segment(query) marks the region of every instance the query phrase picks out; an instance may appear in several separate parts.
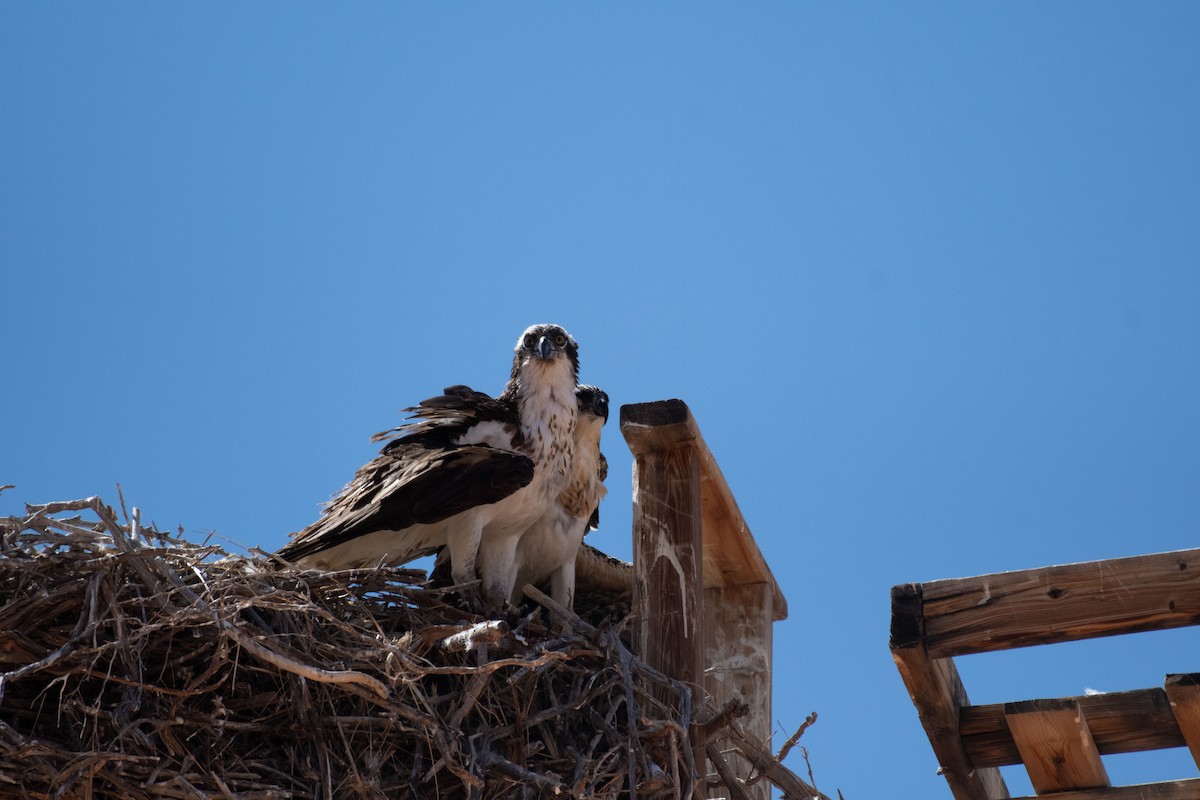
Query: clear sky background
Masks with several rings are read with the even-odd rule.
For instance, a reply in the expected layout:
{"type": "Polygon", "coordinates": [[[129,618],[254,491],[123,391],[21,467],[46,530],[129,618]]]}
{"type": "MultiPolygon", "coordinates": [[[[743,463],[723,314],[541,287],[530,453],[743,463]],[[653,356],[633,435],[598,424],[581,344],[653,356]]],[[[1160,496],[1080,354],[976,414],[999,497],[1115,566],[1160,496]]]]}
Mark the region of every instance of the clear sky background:
{"type": "MultiPolygon", "coordinates": [[[[116,503],[116,484],[160,526],[275,549],[375,452],[367,437],[398,422],[398,410],[457,382],[498,393],[519,331],[533,322],[561,322],[580,341],[583,379],[606,388],[616,405],[678,396],[690,405],[790,603],[790,617],[775,626],[775,719],[789,733],[814,709],[821,719],[805,736],[819,788],[851,799],[950,796],[887,648],[892,584],[1196,547],[1200,529],[1200,6],[1193,3],[319,4],[12,3],[0,4],[0,323],[5,383],[0,395],[0,485],[0,514],[18,514],[23,504],[98,494],[116,503]]],[[[1165,673],[1200,671],[1195,630],[959,659],[976,703],[1159,686],[1165,673]]],[[[596,546],[629,555],[631,457],[614,423],[604,445],[613,466],[596,546]]],[[[1115,783],[1198,774],[1184,750],[1105,759],[1115,783]]],[[[1005,771],[1014,794],[1030,791],[1021,768],[1005,771]]]]}

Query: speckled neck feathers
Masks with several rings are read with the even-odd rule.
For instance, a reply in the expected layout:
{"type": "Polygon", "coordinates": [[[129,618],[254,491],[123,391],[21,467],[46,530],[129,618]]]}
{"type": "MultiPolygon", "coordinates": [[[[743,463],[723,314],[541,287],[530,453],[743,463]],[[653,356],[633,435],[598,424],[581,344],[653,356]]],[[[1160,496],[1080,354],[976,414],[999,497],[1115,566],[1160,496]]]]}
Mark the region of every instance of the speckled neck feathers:
{"type": "Polygon", "coordinates": [[[574,455],[575,429],[578,415],[575,394],[575,374],[566,358],[548,362],[528,360],[523,364],[516,387],[515,396],[520,422],[522,449],[546,475],[547,489],[556,494],[567,484],[568,474],[574,455]]]}
{"type": "Polygon", "coordinates": [[[569,482],[559,497],[559,502],[571,516],[582,519],[589,517],[608,491],[603,483],[606,466],[601,468],[600,438],[603,421],[593,415],[583,413],[578,420],[575,438],[575,450],[569,482]]]}

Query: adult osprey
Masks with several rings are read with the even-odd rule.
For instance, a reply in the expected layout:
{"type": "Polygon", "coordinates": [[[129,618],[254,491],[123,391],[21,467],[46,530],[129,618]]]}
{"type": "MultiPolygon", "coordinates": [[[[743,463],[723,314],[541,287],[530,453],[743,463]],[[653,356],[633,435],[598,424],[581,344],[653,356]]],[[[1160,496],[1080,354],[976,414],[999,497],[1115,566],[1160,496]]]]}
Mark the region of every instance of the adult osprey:
{"type": "Polygon", "coordinates": [[[358,470],[353,480],[331,501],[319,519],[296,535],[278,554],[305,567],[341,569],[403,563],[446,546],[450,554],[451,572],[456,584],[474,580],[481,544],[487,555],[478,562],[485,596],[494,602],[510,597],[516,575],[515,555],[519,536],[554,507],[568,480],[574,453],[577,406],[578,344],[561,326],[544,324],[529,327],[517,341],[510,380],[496,399],[463,386],[453,387],[411,409],[415,420],[372,438],[387,441],[379,456],[358,470]]]}
{"type": "MultiPolygon", "coordinates": [[[[538,584],[549,578],[552,598],[567,608],[571,608],[575,590],[576,555],[586,532],[598,526],[598,504],[608,492],[603,482],[607,476],[608,464],[600,449],[601,430],[608,418],[609,400],[605,392],[593,386],[582,385],[575,389],[579,416],[575,434],[575,452],[570,479],[554,506],[537,521],[519,540],[516,556],[517,571],[512,600],[517,603],[525,584],[538,584]]],[[[486,544],[480,553],[483,557],[487,548],[486,544]]]]}

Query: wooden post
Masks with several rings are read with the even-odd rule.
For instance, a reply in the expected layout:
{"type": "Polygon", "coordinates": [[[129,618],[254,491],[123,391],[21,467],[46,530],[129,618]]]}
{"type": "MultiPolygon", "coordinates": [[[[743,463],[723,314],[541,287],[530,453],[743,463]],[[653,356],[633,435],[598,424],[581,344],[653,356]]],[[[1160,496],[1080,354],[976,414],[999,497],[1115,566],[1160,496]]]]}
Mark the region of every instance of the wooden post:
{"type": "MultiPolygon", "coordinates": [[[[686,404],[679,400],[628,405],[621,407],[621,429],[634,455],[634,527],[635,607],[640,624],[637,639],[643,658],[658,669],[693,685],[697,709],[706,698],[718,709],[731,700],[746,704],[750,711],[740,724],[746,735],[769,746],[772,727],[771,692],[772,622],[786,618],[787,604],[686,404]]],[[[744,779],[752,769],[741,754],[728,755],[729,770],[744,779]]],[[[697,767],[702,770],[706,753],[702,730],[693,730],[697,767]]],[[[770,798],[766,780],[744,790],[754,800],[770,798]]]]}
{"type": "MultiPolygon", "coordinates": [[[[678,401],[661,404],[643,404],[621,408],[621,428],[635,458],[633,479],[634,607],[637,611],[636,640],[641,658],[658,670],[687,684],[693,689],[692,708],[698,708],[703,698],[697,690],[703,675],[701,615],[702,611],[702,544],[699,458],[686,439],[686,426],[690,416],[686,406],[678,401]]],[[[695,724],[691,730],[694,758],[698,770],[696,792],[704,786],[703,767],[706,763],[704,734],[695,724]]]]}

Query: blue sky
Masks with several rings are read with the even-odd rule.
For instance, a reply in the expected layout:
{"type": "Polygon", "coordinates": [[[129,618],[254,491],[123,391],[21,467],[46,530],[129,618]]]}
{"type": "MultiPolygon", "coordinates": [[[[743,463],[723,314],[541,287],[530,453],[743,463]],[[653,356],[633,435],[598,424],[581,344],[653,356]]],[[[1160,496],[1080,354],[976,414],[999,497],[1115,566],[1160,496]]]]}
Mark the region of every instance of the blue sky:
{"type": "MultiPolygon", "coordinates": [[[[498,393],[519,331],[532,322],[560,322],[580,341],[583,379],[606,388],[616,405],[678,396],[689,403],[790,603],[791,617],[775,627],[776,720],[790,732],[814,709],[821,719],[806,735],[819,787],[850,798],[950,796],[886,648],[892,584],[1194,547],[1200,516],[1200,7],[1187,3],[997,4],[307,4],[8,3],[0,6],[0,292],[6,387],[0,395],[0,485],[0,514],[18,513],[23,504],[97,494],[116,502],[116,484],[159,525],[275,549],[373,454],[368,435],[396,424],[399,409],[456,382],[498,393]]],[[[973,700],[991,702],[1161,685],[1164,673],[1197,671],[1195,632],[1185,631],[961,659],[973,700]]],[[[629,554],[630,457],[614,423],[604,445],[613,465],[597,546],[629,554]]],[[[1196,775],[1183,749],[1152,757],[1105,759],[1116,783],[1196,775]]],[[[1005,772],[1015,794],[1029,791],[1021,770],[1005,772]]]]}

